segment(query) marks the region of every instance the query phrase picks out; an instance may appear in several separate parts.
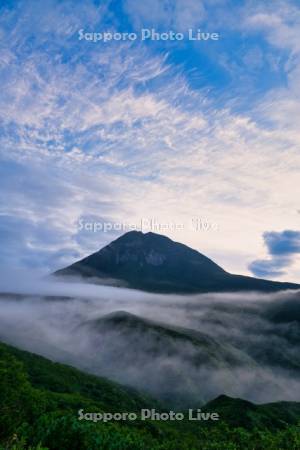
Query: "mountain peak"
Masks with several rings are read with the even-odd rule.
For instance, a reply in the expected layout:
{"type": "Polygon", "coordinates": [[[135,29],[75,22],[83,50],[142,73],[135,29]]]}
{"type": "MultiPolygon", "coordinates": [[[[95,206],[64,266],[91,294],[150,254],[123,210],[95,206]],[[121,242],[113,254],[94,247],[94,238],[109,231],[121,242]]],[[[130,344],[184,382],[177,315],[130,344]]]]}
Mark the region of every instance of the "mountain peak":
{"type": "Polygon", "coordinates": [[[79,276],[100,281],[104,284],[120,285],[141,290],[156,292],[179,293],[217,292],[247,290],[268,291],[274,291],[284,289],[295,289],[300,287],[295,284],[274,282],[237,275],[231,275],[203,254],[183,244],[176,242],[165,236],[151,232],[145,233],[135,230],[124,234],[97,252],[54,274],[59,275],[68,275],[79,276]]]}
{"type": "Polygon", "coordinates": [[[131,241],[140,240],[141,242],[148,241],[152,240],[153,242],[155,241],[159,241],[166,240],[164,241],[175,242],[166,236],[159,234],[151,232],[147,232],[145,233],[141,231],[137,230],[132,230],[122,235],[114,241],[112,243],[118,242],[119,243],[131,241]]]}

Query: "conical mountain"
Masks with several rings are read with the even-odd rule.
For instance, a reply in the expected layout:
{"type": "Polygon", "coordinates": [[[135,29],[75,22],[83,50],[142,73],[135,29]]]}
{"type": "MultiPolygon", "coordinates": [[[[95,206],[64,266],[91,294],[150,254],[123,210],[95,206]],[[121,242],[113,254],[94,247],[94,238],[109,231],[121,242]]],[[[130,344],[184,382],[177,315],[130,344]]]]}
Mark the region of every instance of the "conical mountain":
{"type": "Polygon", "coordinates": [[[300,289],[300,285],[289,283],[283,283],[230,274],[204,255],[193,249],[180,243],[172,241],[168,237],[150,232],[145,234],[138,231],[130,231],[95,253],[55,273],[55,275],[71,276],[80,276],[95,282],[112,285],[123,286],[152,292],[173,293],[219,292],[232,291],[248,291],[252,290],[268,292],[287,289],[300,289]]]}

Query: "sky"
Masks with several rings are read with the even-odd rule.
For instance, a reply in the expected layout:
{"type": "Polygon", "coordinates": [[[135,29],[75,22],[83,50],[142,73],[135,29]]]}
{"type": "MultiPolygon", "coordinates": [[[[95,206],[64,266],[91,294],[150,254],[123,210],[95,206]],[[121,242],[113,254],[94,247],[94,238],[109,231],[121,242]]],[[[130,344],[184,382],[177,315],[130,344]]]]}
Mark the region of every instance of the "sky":
{"type": "Polygon", "coordinates": [[[176,0],[134,0],[110,1],[2,0],[0,7],[0,268],[48,273],[71,263],[97,250],[125,232],[135,228],[164,234],[204,253],[228,271],[284,281],[300,282],[300,119],[300,6],[298,1],[176,0]],[[193,35],[206,32],[207,40],[190,40],[189,29],[193,35]],[[183,39],[162,39],[172,33],[182,33],[183,39]],[[142,39],[143,31],[153,38],[142,39]],[[126,38],[130,32],[136,39],[126,38]]]}

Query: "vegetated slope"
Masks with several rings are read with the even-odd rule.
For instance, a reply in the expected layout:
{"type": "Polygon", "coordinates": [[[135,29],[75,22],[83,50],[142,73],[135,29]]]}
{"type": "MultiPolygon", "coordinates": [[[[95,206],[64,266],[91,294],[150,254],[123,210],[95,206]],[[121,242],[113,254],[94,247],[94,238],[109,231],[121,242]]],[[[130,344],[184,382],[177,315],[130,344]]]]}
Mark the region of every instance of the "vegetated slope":
{"type": "Polygon", "coordinates": [[[77,450],[115,449],[126,450],[153,450],[160,449],[178,450],[179,446],[182,450],[211,449],[266,449],[270,450],[285,449],[295,450],[299,448],[300,442],[298,423],[300,418],[300,405],[292,402],[285,402],[257,406],[239,399],[233,399],[221,396],[202,409],[220,412],[220,421],[215,422],[163,421],[102,422],[78,421],[78,410],[83,408],[85,412],[137,411],[141,408],[159,408],[156,402],[136,392],[106,380],[88,375],[70,367],[52,362],[44,358],[14,348],[0,343],[0,448],[19,450],[27,448],[77,450]],[[244,414],[245,420],[240,420],[240,414],[244,414]]]}
{"type": "Polygon", "coordinates": [[[212,410],[218,412],[220,416],[226,418],[226,422],[233,426],[239,426],[248,429],[254,429],[252,428],[263,429],[267,428],[271,430],[283,427],[289,424],[293,424],[297,425],[299,421],[300,407],[300,402],[278,402],[258,405],[243,399],[235,398],[231,398],[225,395],[222,395],[217,398],[207,403],[203,409],[211,411],[212,410]]]}

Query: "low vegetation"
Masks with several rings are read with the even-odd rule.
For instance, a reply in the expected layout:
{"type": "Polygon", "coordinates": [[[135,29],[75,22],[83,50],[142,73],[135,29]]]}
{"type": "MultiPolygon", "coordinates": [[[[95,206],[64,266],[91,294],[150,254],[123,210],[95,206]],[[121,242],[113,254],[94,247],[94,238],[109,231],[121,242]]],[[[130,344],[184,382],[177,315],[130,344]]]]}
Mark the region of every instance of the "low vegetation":
{"type": "Polygon", "coordinates": [[[72,368],[0,343],[0,449],[15,450],[31,449],[36,450],[97,450],[101,449],[114,450],[172,450],[212,449],[216,450],[259,449],[273,450],[284,449],[295,450],[300,448],[300,404],[286,402],[258,406],[251,403],[222,396],[207,405],[205,409],[219,412],[221,420],[217,422],[163,421],[142,421],[98,422],[78,421],[78,410],[82,409],[92,412],[138,412],[143,408],[162,408],[157,402],[130,389],[104,379],[89,375],[72,368]]]}

